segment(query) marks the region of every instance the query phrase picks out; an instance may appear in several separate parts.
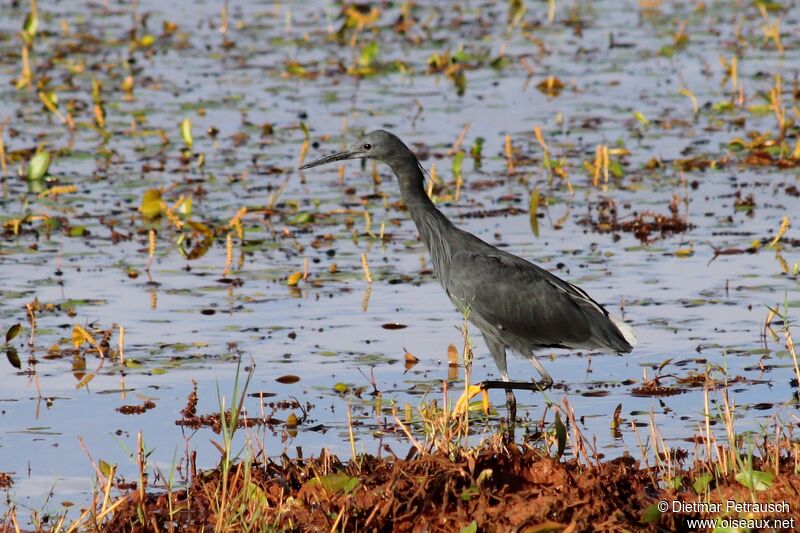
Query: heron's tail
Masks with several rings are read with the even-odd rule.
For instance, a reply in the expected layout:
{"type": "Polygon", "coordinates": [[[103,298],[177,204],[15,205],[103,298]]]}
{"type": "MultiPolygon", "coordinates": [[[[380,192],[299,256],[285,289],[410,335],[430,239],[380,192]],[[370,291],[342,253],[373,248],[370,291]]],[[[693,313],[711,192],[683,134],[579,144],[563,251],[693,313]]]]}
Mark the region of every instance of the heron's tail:
{"type": "Polygon", "coordinates": [[[632,348],[636,345],[637,339],[635,334],[632,328],[628,325],[621,319],[609,314],[609,317],[620,333],[624,339],[630,346],[632,348]]]}

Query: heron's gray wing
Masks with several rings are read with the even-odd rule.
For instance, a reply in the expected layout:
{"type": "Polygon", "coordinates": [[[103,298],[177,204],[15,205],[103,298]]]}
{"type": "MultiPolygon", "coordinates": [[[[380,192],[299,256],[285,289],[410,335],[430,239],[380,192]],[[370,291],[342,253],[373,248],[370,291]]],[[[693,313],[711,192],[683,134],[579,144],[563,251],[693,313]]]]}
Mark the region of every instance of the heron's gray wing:
{"type": "Polygon", "coordinates": [[[585,311],[590,308],[605,313],[605,310],[579,289],[531,263],[515,256],[494,249],[487,253],[483,251],[458,251],[452,255],[447,290],[456,305],[465,306],[473,319],[488,325],[524,341],[531,346],[577,346],[588,340],[593,333],[585,311]]]}

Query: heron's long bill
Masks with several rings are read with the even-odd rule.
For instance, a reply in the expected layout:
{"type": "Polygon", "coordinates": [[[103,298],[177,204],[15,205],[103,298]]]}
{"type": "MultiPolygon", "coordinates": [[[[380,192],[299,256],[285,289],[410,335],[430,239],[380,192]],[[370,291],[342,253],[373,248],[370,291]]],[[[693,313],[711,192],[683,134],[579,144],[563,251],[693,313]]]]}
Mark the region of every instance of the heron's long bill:
{"type": "Polygon", "coordinates": [[[328,155],[299,167],[300,170],[305,170],[317,166],[337,161],[349,159],[353,158],[355,154],[349,151],[343,151],[328,155]]]}

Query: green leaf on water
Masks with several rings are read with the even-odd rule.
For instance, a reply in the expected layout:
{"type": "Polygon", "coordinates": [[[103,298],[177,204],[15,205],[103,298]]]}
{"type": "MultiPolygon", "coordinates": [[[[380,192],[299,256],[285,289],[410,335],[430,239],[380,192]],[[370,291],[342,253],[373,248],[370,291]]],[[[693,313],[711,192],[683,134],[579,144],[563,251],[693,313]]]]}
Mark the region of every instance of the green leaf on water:
{"type": "Polygon", "coordinates": [[[306,212],[301,212],[289,219],[288,223],[294,225],[299,225],[311,223],[315,222],[315,217],[314,213],[306,212]]]}
{"type": "Polygon", "coordinates": [[[531,193],[531,197],[529,207],[529,213],[531,229],[536,237],[539,237],[538,210],[540,198],[540,193],[538,189],[536,189],[531,193]]]}
{"type": "Polygon", "coordinates": [[[771,472],[749,469],[738,472],[735,477],[736,481],[746,487],[756,491],[763,491],[770,488],[774,481],[775,475],[771,472]]]}
{"type": "Polygon", "coordinates": [[[733,103],[729,101],[720,101],[722,102],[717,102],[712,105],[712,111],[720,114],[729,112],[734,111],[735,107],[733,103]]]}
{"type": "Polygon", "coordinates": [[[730,141],[727,145],[730,150],[735,151],[740,151],[746,148],[746,144],[745,141],[739,138],[737,138],[730,141]]]}
{"type": "Polygon", "coordinates": [[[79,390],[84,388],[95,378],[95,374],[89,374],[85,375],[75,386],[76,390],[79,390]]]}
{"type": "Polygon", "coordinates": [[[52,110],[58,108],[58,96],[56,92],[52,91],[43,91],[39,93],[40,97],[47,108],[52,110]]]}
{"type": "Polygon", "coordinates": [[[33,194],[38,195],[42,193],[46,190],[46,184],[44,180],[27,180],[28,189],[29,193],[33,194]]]}
{"type": "Polygon", "coordinates": [[[114,472],[116,469],[116,465],[109,463],[104,460],[100,459],[98,463],[98,467],[101,473],[108,478],[109,477],[113,476],[114,472]]]}
{"type": "Polygon", "coordinates": [[[675,48],[671,46],[667,45],[665,45],[660,49],[659,53],[663,56],[668,58],[672,57],[675,53],[675,48]]]}
{"type": "Polygon", "coordinates": [[[138,43],[141,47],[145,48],[151,46],[156,42],[156,38],[154,35],[150,34],[146,34],[140,39],[138,43]]]}
{"type": "Polygon", "coordinates": [[[555,417],[555,430],[557,441],[557,458],[561,458],[565,450],[567,438],[566,428],[560,417],[560,413],[556,412],[555,417]]]}
{"type": "Polygon", "coordinates": [[[508,56],[502,55],[495,58],[491,61],[489,65],[494,69],[500,70],[509,65],[511,61],[508,56]]]}
{"type": "Polygon", "coordinates": [[[452,172],[455,179],[460,179],[462,172],[462,166],[463,160],[465,156],[464,152],[460,151],[454,154],[452,162],[452,172]]]}
{"type": "Polygon", "coordinates": [[[344,383],[338,382],[340,383],[336,383],[333,387],[333,390],[337,392],[342,394],[346,393],[349,389],[349,387],[344,383]]]}
{"type": "Polygon", "coordinates": [[[464,72],[465,71],[458,69],[451,77],[456,89],[456,93],[458,96],[462,96],[465,94],[467,82],[464,72]]]}
{"type": "Polygon", "coordinates": [[[786,7],[782,4],[774,0],[755,0],[753,3],[760,9],[762,8],[768,12],[772,12],[783,11],[786,7]]]}
{"type": "Polygon", "coordinates": [[[379,44],[375,41],[371,41],[363,47],[359,56],[358,61],[358,65],[363,68],[367,68],[370,67],[377,56],[379,49],[379,44]]]}
{"type": "Polygon", "coordinates": [[[684,477],[683,475],[678,475],[668,480],[669,484],[670,487],[675,490],[679,490],[682,486],[684,477]]]}
{"type": "Polygon", "coordinates": [[[192,121],[188,117],[183,119],[180,125],[180,130],[183,141],[187,148],[192,148],[193,144],[192,127],[192,121]]]}
{"type": "Polygon", "coordinates": [[[544,152],[542,160],[542,165],[546,170],[550,170],[554,167],[552,166],[551,161],[547,152],[544,152]]]}
{"type": "Polygon", "coordinates": [[[28,181],[37,181],[42,179],[46,174],[51,163],[49,151],[43,150],[36,153],[31,159],[28,166],[28,181]]]}
{"type": "Polygon", "coordinates": [[[72,237],[83,237],[86,232],[86,228],[83,226],[72,226],[69,230],[69,236],[72,237]]]}
{"type": "Polygon", "coordinates": [[[482,150],[485,139],[482,137],[478,137],[475,141],[470,150],[470,154],[474,159],[479,160],[482,158],[482,150]]]}
{"type": "Polygon", "coordinates": [[[179,205],[177,211],[181,214],[187,217],[191,216],[193,202],[191,197],[186,197],[179,205]]]}
{"type": "Polygon", "coordinates": [[[7,330],[5,338],[7,344],[12,341],[16,336],[18,336],[22,329],[21,325],[18,323],[13,325],[7,330]]]}
{"type": "Polygon", "coordinates": [[[765,116],[773,113],[773,106],[766,104],[762,104],[760,105],[752,105],[747,108],[748,112],[754,115],[765,116]]]}
{"type": "Polygon", "coordinates": [[[459,46],[459,47],[456,51],[452,53],[452,57],[451,61],[454,63],[467,63],[476,58],[476,57],[472,55],[465,50],[464,50],[463,46],[459,46]]]}
{"type": "Polygon", "coordinates": [[[667,358],[659,364],[659,365],[656,372],[658,375],[665,367],[671,363],[672,359],[673,358],[667,358]]]}
{"type": "Polygon", "coordinates": [[[96,78],[92,77],[92,90],[91,90],[93,101],[94,103],[99,105],[102,104],[102,99],[101,95],[102,89],[102,82],[96,78]]]}
{"type": "Polygon", "coordinates": [[[467,410],[472,413],[484,413],[484,404],[482,398],[468,403],[467,410]]]}
{"type": "Polygon", "coordinates": [[[617,178],[622,178],[624,174],[624,170],[620,162],[613,160],[609,162],[609,170],[612,175],[617,178]]]}
{"type": "Polygon", "coordinates": [[[285,63],[286,72],[293,76],[303,76],[308,72],[303,66],[298,63],[294,61],[289,61],[285,63]]]}
{"type": "Polygon", "coordinates": [[[650,122],[648,118],[642,113],[638,111],[634,111],[633,114],[634,118],[644,126],[646,127],[650,125],[650,122]]]}
{"type": "Polygon", "coordinates": [[[161,214],[162,206],[162,194],[160,189],[148,189],[143,195],[140,210],[145,218],[150,219],[157,217],[161,214]]]}
{"type": "Polygon", "coordinates": [[[38,17],[36,12],[33,11],[28,13],[23,24],[23,32],[28,39],[33,39],[37,33],[38,25],[38,17]]]}
{"type": "Polygon", "coordinates": [[[509,0],[508,5],[507,21],[510,25],[515,26],[521,20],[525,13],[527,8],[526,3],[522,0],[509,0]]]}
{"type": "Polygon", "coordinates": [[[21,362],[18,353],[16,349],[12,347],[7,347],[6,352],[7,357],[10,364],[17,369],[21,369],[21,362]]]}

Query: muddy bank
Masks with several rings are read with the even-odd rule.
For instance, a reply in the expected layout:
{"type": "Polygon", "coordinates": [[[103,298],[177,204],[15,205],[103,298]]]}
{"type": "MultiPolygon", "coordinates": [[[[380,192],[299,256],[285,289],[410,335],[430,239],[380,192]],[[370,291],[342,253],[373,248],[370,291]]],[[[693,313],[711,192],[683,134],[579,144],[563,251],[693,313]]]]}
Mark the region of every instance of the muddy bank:
{"type": "Polygon", "coordinates": [[[239,464],[231,469],[224,490],[219,469],[196,474],[188,489],[165,493],[147,493],[143,501],[135,489],[125,495],[103,531],[207,531],[224,524],[225,531],[246,526],[292,531],[404,531],[415,532],[490,531],[548,531],[695,530],[689,520],[703,518],[791,519],[793,509],[800,509],[800,478],[790,464],[780,463],[778,475],[756,460],[751,471],[770,478],[768,485],[751,487],[741,475],[709,475],[708,463],[673,471],[669,481],[658,468],[644,468],[630,456],[590,465],[579,464],[577,460],[559,461],[533,448],[495,443],[476,449],[456,450],[450,458],[443,452],[406,458],[363,456],[345,463],[327,453],[309,460],[283,458],[263,464],[239,464]],[[752,502],[773,502],[771,510],[760,508],[741,509],[752,502]],[[728,501],[738,502],[740,512],[728,509],[728,501]],[[144,510],[146,527],[137,517],[144,510]],[[667,512],[659,512],[659,506],[667,505],[667,512]]]}

